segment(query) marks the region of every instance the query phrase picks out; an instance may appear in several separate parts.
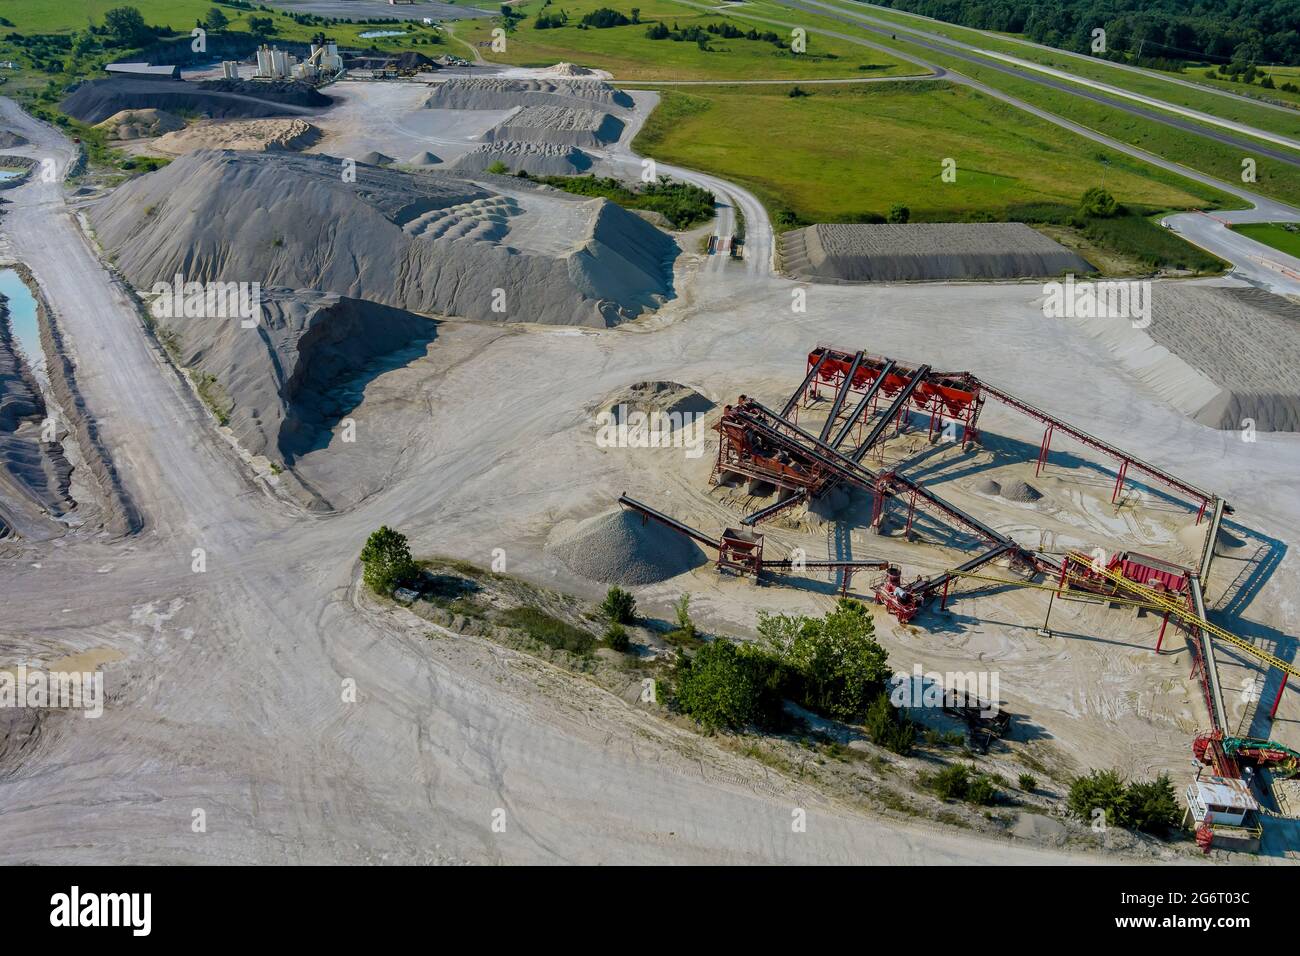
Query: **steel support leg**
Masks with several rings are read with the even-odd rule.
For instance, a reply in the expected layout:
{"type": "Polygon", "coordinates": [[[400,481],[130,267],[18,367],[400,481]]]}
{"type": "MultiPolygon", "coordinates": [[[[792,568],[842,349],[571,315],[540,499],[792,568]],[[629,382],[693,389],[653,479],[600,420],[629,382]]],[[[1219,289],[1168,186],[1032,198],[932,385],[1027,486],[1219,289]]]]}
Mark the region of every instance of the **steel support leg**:
{"type": "Polygon", "coordinates": [[[1117,502],[1122,491],[1129,462],[1126,458],[1121,464],[1112,497],[1112,504],[1117,502]]]}
{"type": "Polygon", "coordinates": [[[1054,429],[1054,425],[1049,425],[1046,429],[1042,440],[1040,444],[1040,450],[1035,473],[1036,477],[1040,475],[1042,469],[1045,465],[1047,460],[1050,448],[1050,442],[1054,429]]]}
{"type": "Polygon", "coordinates": [[[1274,719],[1278,710],[1283,693],[1287,685],[1288,676],[1284,671],[1282,677],[1282,681],[1270,711],[1270,720],[1274,719]]]}
{"type": "Polygon", "coordinates": [[[1163,618],[1158,638],[1157,644],[1155,649],[1155,653],[1160,654],[1163,639],[1169,619],[1169,612],[1166,612],[1163,618]]]}

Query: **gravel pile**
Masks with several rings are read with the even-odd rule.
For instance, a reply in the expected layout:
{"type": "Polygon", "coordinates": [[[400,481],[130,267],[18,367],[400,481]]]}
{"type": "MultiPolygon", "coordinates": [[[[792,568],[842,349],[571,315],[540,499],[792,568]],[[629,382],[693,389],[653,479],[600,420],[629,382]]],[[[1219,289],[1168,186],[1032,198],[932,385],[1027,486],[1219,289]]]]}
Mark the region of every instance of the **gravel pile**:
{"type": "Polygon", "coordinates": [[[443,161],[430,151],[423,151],[407,160],[407,165],[418,166],[426,166],[439,164],[443,161]]]}
{"type": "Polygon", "coordinates": [[[1044,496],[1036,488],[1021,479],[1015,479],[1001,487],[1001,496],[1007,500],[1022,503],[1032,503],[1039,500],[1044,496]]]}
{"type": "Polygon", "coordinates": [[[29,145],[29,141],[24,137],[14,132],[7,130],[0,130],[0,148],[8,148],[19,147],[29,145]]]}
{"type": "Polygon", "coordinates": [[[975,483],[975,490],[980,493],[993,496],[1000,495],[1002,490],[1001,485],[993,479],[986,478],[975,483]]]}
{"type": "Polygon", "coordinates": [[[486,141],[501,141],[540,142],[561,145],[597,147],[619,140],[625,123],[610,114],[599,110],[570,108],[559,106],[527,106],[483,134],[486,141]]]}
{"type": "Polygon", "coordinates": [[[452,165],[454,169],[475,172],[483,172],[497,162],[504,163],[512,174],[524,169],[531,174],[540,176],[561,175],[576,175],[586,172],[592,165],[592,157],[576,147],[549,143],[503,141],[489,143],[463,156],[452,165]]]}
{"type": "Polygon", "coordinates": [[[781,238],[781,255],[784,271],[803,279],[836,282],[997,279],[1057,276],[1067,273],[1086,274],[1094,271],[1091,265],[1071,251],[1022,223],[952,223],[944,224],[820,224],[785,233],[781,238]]]}
{"type": "Polygon", "coordinates": [[[371,151],[366,153],[357,159],[358,162],[374,166],[383,166],[395,162],[394,158],[377,151],[371,151]]]}
{"type": "Polygon", "coordinates": [[[629,510],[621,509],[581,521],[568,533],[548,546],[548,552],[577,574],[599,582],[632,585],[652,584],[677,576],[705,563],[707,555],[694,541],[653,520],[643,520],[642,516],[629,510]]]}
{"type": "Polygon", "coordinates": [[[634,105],[630,96],[601,80],[556,78],[551,79],[464,78],[448,80],[440,84],[424,104],[427,109],[500,110],[529,105],[614,108],[629,109],[634,105]]]}

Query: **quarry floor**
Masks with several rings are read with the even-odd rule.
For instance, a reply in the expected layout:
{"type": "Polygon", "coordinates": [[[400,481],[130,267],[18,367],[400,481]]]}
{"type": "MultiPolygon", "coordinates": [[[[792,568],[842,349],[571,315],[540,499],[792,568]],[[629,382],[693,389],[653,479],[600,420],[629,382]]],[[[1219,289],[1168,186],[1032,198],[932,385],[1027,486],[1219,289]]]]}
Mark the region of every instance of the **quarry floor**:
{"type": "MultiPolygon", "coordinates": [[[[794,284],[771,274],[767,221],[740,189],[725,190],[746,211],[751,257],[742,263],[683,254],[676,298],[656,315],[607,331],[444,322],[427,356],[372,381],[355,413],[357,441],[336,442],[303,460],[304,473],[339,490],[337,514],[307,515],[255,481],[145,335],[129,301],[96,261],[54,183],[35,181],[9,193],[0,252],[30,264],[65,328],[83,392],[147,525],[131,539],[77,538],[8,546],[0,555],[0,661],[51,665],[79,654],[104,662],[110,701],[101,719],[54,712],[11,714],[0,758],[0,861],[71,863],[573,862],[1072,863],[1113,858],[984,839],[954,829],[879,823],[701,739],[675,730],[582,682],[475,639],[428,640],[428,623],[369,612],[358,592],[356,556],[368,532],[387,523],[409,534],[413,550],[489,563],[502,548],[507,572],[595,598],[604,590],[548,560],[544,544],[556,522],[609,510],[622,490],[713,531],[739,514],[706,488],[710,450],[691,460],[679,449],[609,449],[597,447],[592,414],[635,381],[676,380],[722,403],[742,392],[775,401],[799,383],[807,350],[820,341],[975,373],[1230,500],[1236,524],[1265,545],[1277,565],[1227,626],[1293,656],[1298,569],[1287,544],[1300,535],[1300,437],[1262,434],[1255,443],[1193,423],[1154,399],[1097,341],[1062,321],[1043,319],[1038,284],[811,287],[805,312],[792,312],[794,284]],[[807,833],[790,832],[794,807],[808,808],[807,833]],[[192,571],[193,548],[205,550],[206,572],[192,571]],[[343,702],[346,680],[356,681],[356,703],[343,702]],[[197,809],[206,812],[206,833],[191,826],[197,809]],[[496,811],[505,810],[505,832],[492,831],[496,811]]],[[[951,618],[920,619],[909,629],[878,613],[876,626],[897,670],[999,668],[1007,707],[1031,720],[1079,768],[1116,764],[1134,773],[1168,768],[1180,790],[1190,771],[1190,738],[1207,723],[1184,650],[1154,656],[1154,624],[1121,612],[1054,610],[1053,628],[1080,637],[1038,637],[1043,601],[1031,591],[959,601],[951,618]]],[[[1113,548],[1127,530],[1174,555],[1189,549],[1186,514],[1151,494],[1118,514],[1108,510],[1110,480],[1059,460],[1040,487],[1087,517],[1053,517],[1059,547],[1076,539],[1113,548]]],[[[746,636],[758,607],[818,612],[830,606],[828,588],[762,588],[703,569],[638,593],[645,612],[663,614],[681,591],[693,593],[697,622],[707,631],[746,636]]],[[[1041,431],[990,406],[983,425],[1009,457],[997,465],[1035,482],[1011,454],[1036,450],[1041,431]]],[[[948,554],[855,532],[854,552],[880,548],[903,554],[907,573],[946,566],[948,554]]],[[[0,120],[66,165],[72,146],[0,100],[0,120]]],[[[982,513],[1036,547],[1041,515],[988,500],[982,513]]],[[[1300,700],[1290,692],[1269,735],[1300,746],[1300,700]]],[[[1256,672],[1221,654],[1225,692],[1256,672]]],[[[1237,569],[1232,558],[1216,565],[1211,602],[1237,569]]],[[[963,476],[940,492],[976,502],[963,476]]],[[[809,530],[772,531],[785,543],[817,540],[809,530]]],[[[361,144],[395,154],[379,133],[361,144]]]]}

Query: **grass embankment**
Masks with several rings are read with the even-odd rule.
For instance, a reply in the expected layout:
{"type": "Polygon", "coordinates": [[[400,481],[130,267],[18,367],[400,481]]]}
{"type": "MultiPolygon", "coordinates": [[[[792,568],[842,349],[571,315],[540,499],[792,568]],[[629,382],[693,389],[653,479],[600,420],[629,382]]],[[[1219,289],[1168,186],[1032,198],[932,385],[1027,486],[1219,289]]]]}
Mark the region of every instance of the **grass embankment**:
{"type": "MultiPolygon", "coordinates": [[[[1138,73],[1117,66],[1101,58],[1082,59],[962,26],[910,17],[904,13],[867,6],[854,0],[822,0],[835,6],[995,52],[1005,54],[1063,71],[1071,75],[1106,83],[1125,90],[1286,136],[1300,138],[1300,111],[1283,112],[1240,98],[1227,97],[1210,91],[1216,89],[1284,100],[1293,95],[1279,89],[1268,90],[1240,82],[1233,83],[1226,78],[1209,81],[1205,75],[1205,67],[1188,67],[1185,72],[1165,75],[1155,70],[1138,73]],[[1206,91],[1190,89],[1180,83],[1170,82],[1171,77],[1207,86],[1206,91]]],[[[1262,68],[1264,73],[1273,75],[1275,85],[1296,80],[1287,68],[1262,68]]]]}
{"type": "Polygon", "coordinates": [[[1293,223],[1258,223],[1233,226],[1235,231],[1251,239],[1269,246],[1289,255],[1300,258],[1300,225],[1293,223]]]}
{"type": "Polygon", "coordinates": [[[606,198],[626,208],[656,212],[662,215],[678,230],[684,230],[713,218],[715,198],[711,192],[693,184],[663,180],[631,187],[619,180],[607,177],[599,178],[593,175],[577,177],[554,176],[526,177],[577,195],[606,198]]]}
{"type": "Polygon", "coordinates": [[[488,61],[524,66],[548,66],[563,60],[611,72],[619,80],[797,79],[866,76],[913,75],[921,70],[859,45],[829,37],[808,37],[807,51],[799,55],[789,49],[790,31],[757,23],[664,0],[529,0],[512,7],[523,19],[516,21],[506,38],[506,50],[500,54],[491,50],[492,29],[501,25],[499,19],[457,22],[456,35],[476,46],[488,61]],[[647,32],[658,23],[682,38],[696,28],[727,25],[744,33],[775,33],[782,46],[768,39],[709,35],[706,49],[693,39],[651,38],[647,32]],[[608,27],[582,26],[583,18],[602,8],[614,10],[632,22],[608,27]],[[569,18],[561,25],[538,29],[538,22],[550,22],[562,12],[569,18]]]}
{"type": "MultiPolygon", "coordinates": [[[[745,10],[753,13],[755,22],[771,19],[794,20],[807,25],[811,35],[824,30],[861,35],[864,40],[912,55],[980,81],[1025,102],[1119,140],[1230,183],[1241,183],[1243,150],[1217,142],[1203,136],[1146,119],[1025,80],[1018,80],[990,67],[983,67],[907,43],[900,32],[898,39],[828,17],[817,16],[760,1],[746,4],[745,10]]],[[[1256,155],[1257,179],[1243,187],[1284,202],[1300,204],[1300,168],[1256,155]]],[[[1242,208],[1245,202],[1224,198],[1221,208],[1242,208]]],[[[1017,122],[1023,122],[1024,113],[1016,111],[1017,122]]]]}

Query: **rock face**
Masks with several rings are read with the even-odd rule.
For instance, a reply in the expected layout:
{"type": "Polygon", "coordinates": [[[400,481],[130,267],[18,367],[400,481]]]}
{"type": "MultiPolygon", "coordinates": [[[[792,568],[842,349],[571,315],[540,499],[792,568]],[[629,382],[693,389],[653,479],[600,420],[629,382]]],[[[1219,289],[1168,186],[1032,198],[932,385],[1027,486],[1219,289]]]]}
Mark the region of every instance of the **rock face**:
{"type": "Polygon", "coordinates": [[[501,194],[437,171],[410,172],[357,164],[355,182],[344,182],[342,160],[327,156],[198,150],[122,186],[91,214],[97,236],[130,281],[143,291],[180,273],[186,281],[259,282],[265,287],[308,289],[378,302],[411,311],[497,321],[609,326],[654,308],[672,294],[671,262],[679,250],[667,235],[615,205],[520,184],[501,194]]]}
{"type": "Polygon", "coordinates": [[[253,453],[280,457],[287,464],[328,442],[332,428],[357,404],[365,383],[384,370],[420,357],[436,336],[437,322],[397,308],[339,295],[282,289],[263,289],[259,327],[246,329],[237,318],[161,318],[156,320],[174,346],[180,363],[201,376],[213,376],[221,391],[216,397],[241,445],[253,453]]]}
{"type": "Polygon", "coordinates": [[[820,224],[785,233],[781,238],[781,254],[784,270],[802,279],[831,282],[1002,279],[1059,276],[1065,273],[1089,274],[1094,268],[1078,255],[1021,223],[953,223],[949,224],[820,224]]]}

